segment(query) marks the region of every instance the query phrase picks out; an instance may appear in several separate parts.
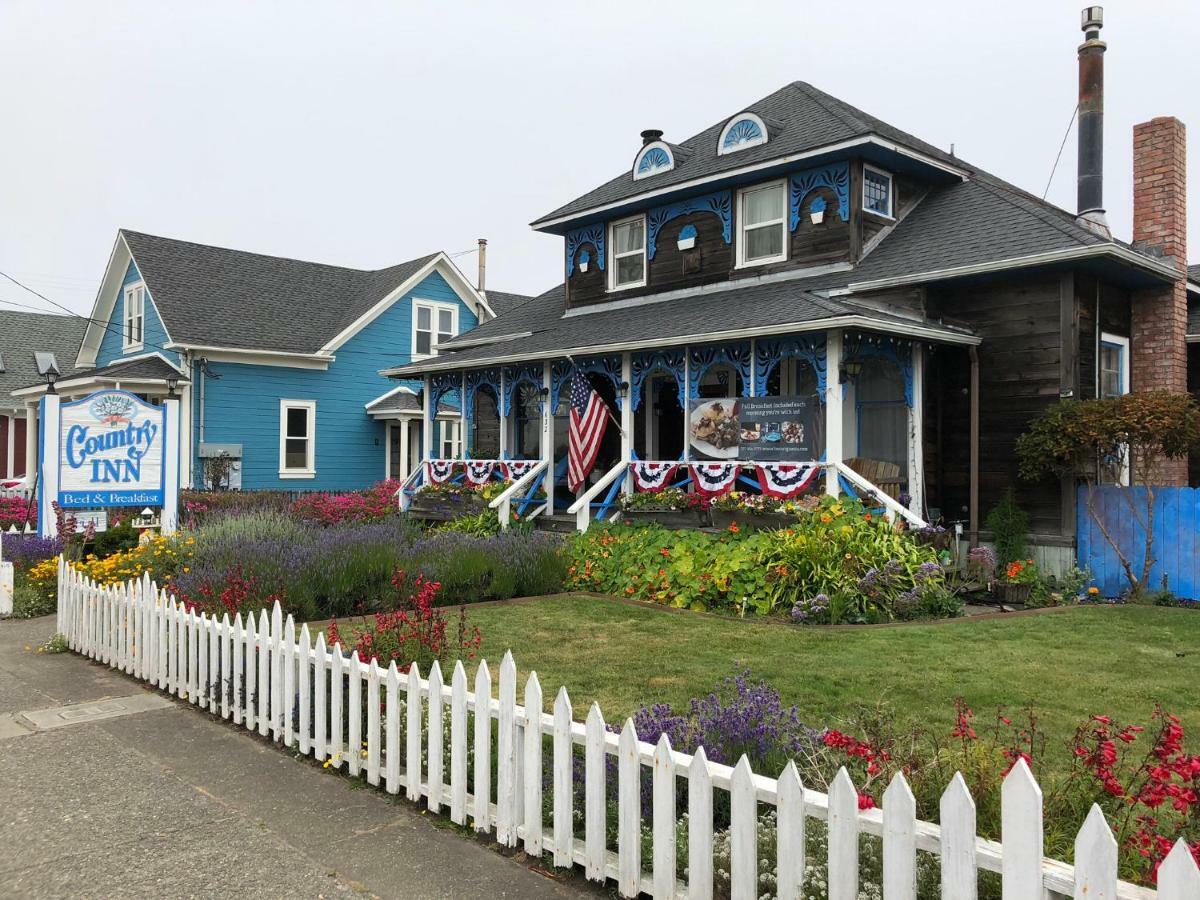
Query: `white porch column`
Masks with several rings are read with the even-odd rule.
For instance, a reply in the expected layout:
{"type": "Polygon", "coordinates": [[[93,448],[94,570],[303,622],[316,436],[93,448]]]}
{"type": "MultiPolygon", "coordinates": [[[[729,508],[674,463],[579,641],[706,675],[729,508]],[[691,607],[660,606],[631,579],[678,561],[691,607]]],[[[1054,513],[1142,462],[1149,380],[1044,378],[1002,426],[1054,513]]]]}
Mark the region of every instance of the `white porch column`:
{"type": "MultiPolygon", "coordinates": [[[[840,367],[843,344],[843,332],[839,328],[826,332],[826,385],[825,400],[826,462],[831,463],[840,463],[843,459],[843,396],[840,381],[840,367]]],[[[835,496],[839,493],[839,484],[836,470],[827,470],[826,485],[826,493],[835,496]]]]}
{"type": "MultiPolygon", "coordinates": [[[[632,363],[632,355],[629,351],[622,354],[621,369],[621,380],[626,385],[625,394],[621,399],[621,412],[620,417],[622,433],[621,438],[621,459],[627,465],[632,461],[633,418],[632,363]]],[[[622,492],[628,495],[632,490],[632,481],[628,477],[623,481],[622,492]]]]}
{"type": "Polygon", "coordinates": [[[473,442],[474,435],[468,431],[469,424],[466,413],[467,409],[467,380],[465,370],[460,380],[460,410],[459,415],[460,427],[457,457],[465,460],[474,449],[473,442]]]}
{"type": "Polygon", "coordinates": [[[10,478],[15,477],[15,435],[16,415],[6,415],[7,422],[6,435],[6,446],[0,450],[5,455],[5,465],[4,470],[5,476],[10,478]]]}
{"type": "Polygon", "coordinates": [[[40,474],[38,481],[39,498],[38,507],[38,533],[43,537],[51,537],[55,535],[56,515],[52,505],[58,501],[59,487],[59,468],[58,463],[60,450],[59,443],[61,398],[56,394],[46,394],[41,399],[43,415],[47,426],[44,440],[33,456],[35,468],[40,474]]]}
{"type": "Polygon", "coordinates": [[[924,519],[924,469],[923,446],[923,393],[924,345],[915,341],[911,349],[912,380],[912,403],[908,411],[909,437],[908,444],[908,491],[911,497],[909,508],[924,519]]]}
{"type": "Polygon", "coordinates": [[[432,405],[432,383],[431,376],[427,374],[424,377],[423,404],[423,424],[421,433],[422,443],[422,460],[433,458],[433,432],[436,425],[436,417],[432,411],[436,408],[432,405]]]}
{"type": "Polygon", "coordinates": [[[193,487],[193,467],[195,452],[193,443],[194,439],[192,424],[192,389],[189,383],[180,388],[180,483],[182,487],[189,488],[193,487]]]}
{"type": "MultiPolygon", "coordinates": [[[[401,471],[397,474],[393,472],[393,476],[402,480],[407,479],[411,472],[410,452],[409,445],[410,439],[409,432],[410,420],[402,417],[399,422],[401,453],[401,471]]],[[[390,465],[391,451],[389,436],[389,445],[388,452],[390,465]]],[[[395,423],[391,427],[396,427],[395,423]]]]}
{"type": "MultiPolygon", "coordinates": [[[[167,452],[163,461],[164,471],[164,500],[160,516],[160,533],[167,535],[175,533],[178,521],[178,507],[180,484],[180,473],[183,454],[177,450],[174,454],[167,452]]],[[[167,448],[173,443],[177,447],[181,447],[180,416],[180,401],[174,397],[163,400],[165,429],[166,433],[165,439],[167,448]]]]}
{"type": "Polygon", "coordinates": [[[542,404],[542,457],[548,462],[548,468],[542,484],[547,498],[547,514],[552,514],[554,509],[554,482],[555,478],[554,439],[554,416],[552,362],[548,360],[543,363],[543,388],[544,394],[542,404]]]}
{"type": "Polygon", "coordinates": [[[26,410],[25,459],[23,474],[29,486],[32,486],[32,477],[37,470],[38,450],[38,434],[37,401],[30,402],[26,401],[26,410]]]}
{"type": "Polygon", "coordinates": [[[690,363],[690,347],[686,345],[683,349],[684,355],[684,367],[683,394],[681,401],[683,424],[683,461],[690,461],[689,423],[691,394],[690,363]]]}

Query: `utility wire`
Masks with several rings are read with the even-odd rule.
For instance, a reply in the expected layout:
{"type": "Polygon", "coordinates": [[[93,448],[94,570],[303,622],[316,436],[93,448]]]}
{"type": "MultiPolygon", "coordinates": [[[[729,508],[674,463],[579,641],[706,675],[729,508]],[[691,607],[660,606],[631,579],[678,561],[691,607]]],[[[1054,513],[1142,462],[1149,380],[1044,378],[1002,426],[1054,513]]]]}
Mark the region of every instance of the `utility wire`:
{"type": "Polygon", "coordinates": [[[1045,200],[1047,196],[1055,173],[1076,118],[1079,107],[1077,103],[1072,112],[1064,137],[1053,165],[1043,194],[1042,199],[1045,200]]]}

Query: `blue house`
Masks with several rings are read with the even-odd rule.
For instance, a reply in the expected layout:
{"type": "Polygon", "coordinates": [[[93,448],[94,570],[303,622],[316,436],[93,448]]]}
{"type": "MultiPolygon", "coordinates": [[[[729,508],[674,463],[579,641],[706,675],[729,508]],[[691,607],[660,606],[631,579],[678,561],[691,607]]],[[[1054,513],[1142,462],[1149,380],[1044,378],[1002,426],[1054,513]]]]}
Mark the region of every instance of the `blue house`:
{"type": "MultiPolygon", "coordinates": [[[[221,484],[244,489],[339,490],[362,488],[385,477],[405,477],[419,460],[424,417],[420,383],[391,381],[378,373],[399,357],[417,361],[437,354],[438,345],[497,315],[488,298],[471,284],[445,253],[437,252],[373,272],[244,252],[120,230],[77,356],[56,386],[65,399],[118,385],[153,402],[174,394],[182,405],[181,484],[210,487],[218,469],[229,469],[221,484]]],[[[461,424],[451,396],[430,415],[438,445],[457,453],[461,424]]],[[[518,295],[493,293],[501,308],[526,300],[518,295]]],[[[33,402],[45,386],[35,385],[15,393],[33,402]]]]}

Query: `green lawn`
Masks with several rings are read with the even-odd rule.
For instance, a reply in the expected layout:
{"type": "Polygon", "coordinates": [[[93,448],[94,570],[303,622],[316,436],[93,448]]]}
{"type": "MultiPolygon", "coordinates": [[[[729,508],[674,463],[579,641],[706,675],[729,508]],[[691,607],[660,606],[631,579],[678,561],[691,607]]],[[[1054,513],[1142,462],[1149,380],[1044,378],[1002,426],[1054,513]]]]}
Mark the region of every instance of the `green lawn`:
{"type": "Polygon", "coordinates": [[[1157,699],[1182,718],[1186,727],[1200,730],[1200,710],[1194,700],[1200,675],[1200,611],[1147,607],[1088,607],[1006,619],[883,628],[825,629],[763,624],[643,608],[584,597],[565,597],[514,605],[471,609],[470,620],[482,628],[485,655],[494,669],[505,649],[512,649],[523,681],[530,668],[538,671],[548,707],[560,685],[566,684],[579,719],[593,700],[599,701],[608,721],[617,721],[644,703],[682,703],[705,692],[736,667],[749,667],[755,676],[775,684],[786,702],[798,704],[804,720],[815,726],[833,724],[852,707],[885,699],[903,715],[925,723],[951,725],[953,699],[961,695],[976,712],[978,722],[991,724],[996,706],[1022,707],[1032,703],[1053,745],[1062,744],[1080,720],[1093,713],[1107,713],[1122,721],[1146,722],[1157,699]]]}

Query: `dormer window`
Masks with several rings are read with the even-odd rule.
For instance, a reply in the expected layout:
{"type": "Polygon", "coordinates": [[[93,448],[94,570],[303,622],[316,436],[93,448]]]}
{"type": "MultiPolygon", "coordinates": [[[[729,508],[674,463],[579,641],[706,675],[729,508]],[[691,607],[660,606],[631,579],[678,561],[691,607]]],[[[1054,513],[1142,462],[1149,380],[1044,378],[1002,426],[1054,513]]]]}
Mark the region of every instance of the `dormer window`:
{"type": "Polygon", "coordinates": [[[890,218],[893,218],[893,179],[891,174],[879,169],[864,165],[863,194],[863,210],[890,218]]]}
{"type": "Polygon", "coordinates": [[[724,155],[766,143],[768,139],[767,127],[761,118],[751,113],[742,113],[730,120],[723,129],[718,140],[718,155],[724,155]]]}
{"type": "Polygon", "coordinates": [[[610,289],[615,290],[644,286],[646,282],[646,253],[645,222],[642,216],[611,224],[610,244],[611,250],[611,278],[610,289]]]}
{"type": "Polygon", "coordinates": [[[653,141],[643,146],[635,160],[632,177],[636,180],[656,175],[674,168],[674,157],[670,147],[664,141],[653,141]]]}
{"type": "Polygon", "coordinates": [[[145,288],[143,284],[131,284],[124,289],[123,317],[123,340],[122,345],[124,350],[140,349],[144,342],[145,316],[145,288]]]}

